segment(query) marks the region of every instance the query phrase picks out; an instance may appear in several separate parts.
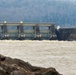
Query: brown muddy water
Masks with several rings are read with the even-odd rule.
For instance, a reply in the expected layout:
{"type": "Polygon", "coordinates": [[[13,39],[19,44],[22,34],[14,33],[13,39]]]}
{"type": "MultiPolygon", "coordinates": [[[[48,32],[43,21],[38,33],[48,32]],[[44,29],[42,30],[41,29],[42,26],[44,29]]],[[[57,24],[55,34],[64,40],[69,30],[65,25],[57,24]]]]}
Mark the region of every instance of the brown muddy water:
{"type": "Polygon", "coordinates": [[[20,41],[6,40],[2,40],[4,41],[0,41],[0,54],[1,54],[15,58],[19,58],[23,60],[32,64],[32,65],[44,67],[53,67],[57,69],[57,72],[58,70],[61,74],[66,75],[76,75],[76,41],[44,41],[46,40],[42,41],[30,41],[28,40],[24,41],[20,41]]]}

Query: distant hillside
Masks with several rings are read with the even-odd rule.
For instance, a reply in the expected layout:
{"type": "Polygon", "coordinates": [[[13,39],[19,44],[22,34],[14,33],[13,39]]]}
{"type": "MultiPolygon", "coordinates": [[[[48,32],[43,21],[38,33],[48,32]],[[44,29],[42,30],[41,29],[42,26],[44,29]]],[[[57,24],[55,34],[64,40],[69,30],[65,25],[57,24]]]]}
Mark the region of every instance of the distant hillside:
{"type": "Polygon", "coordinates": [[[1,22],[5,20],[9,22],[18,22],[22,20],[25,22],[54,22],[58,25],[66,25],[64,26],[68,25],[66,26],[72,25],[76,25],[76,1],[74,0],[0,0],[0,20],[1,22]]]}

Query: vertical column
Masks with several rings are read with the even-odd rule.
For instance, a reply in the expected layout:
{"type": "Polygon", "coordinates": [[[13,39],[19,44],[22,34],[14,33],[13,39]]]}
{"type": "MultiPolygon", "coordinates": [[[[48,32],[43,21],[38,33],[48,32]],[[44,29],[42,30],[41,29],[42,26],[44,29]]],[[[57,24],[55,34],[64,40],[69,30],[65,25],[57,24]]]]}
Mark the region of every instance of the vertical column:
{"type": "Polygon", "coordinates": [[[57,38],[56,34],[55,27],[56,26],[52,25],[50,27],[49,25],[49,30],[50,38],[48,39],[52,40],[55,40],[57,38]]]}
{"type": "Polygon", "coordinates": [[[60,30],[60,26],[57,26],[56,30],[57,40],[61,40],[60,37],[61,39],[60,30]]]}
{"type": "Polygon", "coordinates": [[[19,26],[17,27],[18,31],[18,39],[22,40],[23,38],[24,40],[25,36],[23,26],[23,22],[21,21],[19,26]]]}
{"type": "Polygon", "coordinates": [[[6,21],[4,21],[4,26],[3,24],[1,28],[2,30],[2,35],[3,33],[2,39],[8,39],[9,37],[8,31],[6,23],[6,21]]]}
{"type": "Polygon", "coordinates": [[[37,23],[35,27],[34,25],[35,37],[34,39],[40,40],[41,38],[39,26],[37,23]]]}

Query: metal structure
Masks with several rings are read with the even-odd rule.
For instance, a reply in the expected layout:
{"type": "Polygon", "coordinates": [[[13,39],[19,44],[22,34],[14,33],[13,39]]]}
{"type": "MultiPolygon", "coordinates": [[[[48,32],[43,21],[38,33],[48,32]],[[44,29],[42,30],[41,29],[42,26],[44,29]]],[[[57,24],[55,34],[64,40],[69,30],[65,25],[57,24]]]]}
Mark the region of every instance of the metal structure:
{"type": "Polygon", "coordinates": [[[23,23],[22,21],[19,23],[7,23],[6,21],[2,23],[0,23],[0,39],[17,39],[21,40],[26,39],[37,40],[46,39],[50,40],[48,39],[52,40],[50,39],[56,39],[57,37],[55,31],[55,25],[52,23],[23,23]]]}
{"type": "Polygon", "coordinates": [[[73,40],[76,40],[76,28],[60,28],[60,29],[56,31],[58,41],[59,40],[71,40],[69,41],[73,40]]]}
{"type": "Polygon", "coordinates": [[[28,39],[33,40],[76,40],[76,28],[60,28],[60,27],[59,25],[56,29],[55,24],[51,23],[23,23],[22,21],[19,23],[8,23],[5,21],[2,23],[0,23],[0,39],[10,39],[25,40],[30,40],[28,39]]]}

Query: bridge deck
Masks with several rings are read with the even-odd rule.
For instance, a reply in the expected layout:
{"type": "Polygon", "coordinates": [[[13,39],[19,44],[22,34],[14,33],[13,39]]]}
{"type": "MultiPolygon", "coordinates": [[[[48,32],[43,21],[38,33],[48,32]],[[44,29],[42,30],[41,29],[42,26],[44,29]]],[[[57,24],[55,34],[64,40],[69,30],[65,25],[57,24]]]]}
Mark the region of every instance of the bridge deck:
{"type": "Polygon", "coordinates": [[[9,22],[5,23],[1,22],[0,25],[1,26],[5,24],[8,26],[17,26],[21,24],[24,26],[35,26],[37,24],[40,26],[51,26],[55,24],[53,23],[11,23],[9,22]]]}

